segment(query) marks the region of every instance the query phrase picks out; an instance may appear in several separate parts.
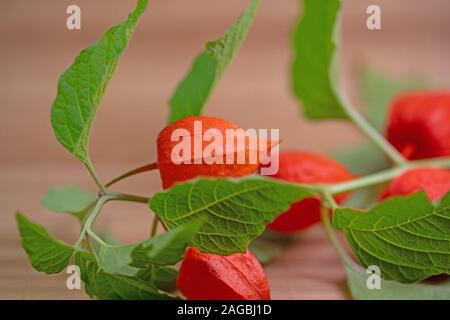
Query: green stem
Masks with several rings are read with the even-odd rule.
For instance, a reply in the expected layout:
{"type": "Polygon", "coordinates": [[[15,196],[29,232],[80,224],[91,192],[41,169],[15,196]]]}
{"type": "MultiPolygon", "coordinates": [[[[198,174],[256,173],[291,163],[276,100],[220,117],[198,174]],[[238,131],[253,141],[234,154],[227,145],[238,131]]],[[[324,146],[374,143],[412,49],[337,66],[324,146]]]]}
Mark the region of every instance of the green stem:
{"type": "Polygon", "coordinates": [[[87,169],[97,185],[101,191],[101,192],[105,193],[106,192],[106,188],[99,179],[93,166],[91,162],[89,160],[85,162],[84,163],[84,164],[87,169]]]}
{"type": "Polygon", "coordinates": [[[333,197],[331,193],[327,192],[324,192],[323,195],[323,197],[326,203],[328,203],[328,204],[333,211],[339,207],[337,203],[333,197]]]}
{"type": "Polygon", "coordinates": [[[156,234],[159,221],[159,219],[155,214],[153,221],[152,220],[152,225],[150,237],[153,238],[156,234]]]}
{"type": "MultiPolygon", "coordinates": [[[[87,240],[88,247],[91,253],[98,259],[98,256],[94,246],[92,242],[92,238],[90,237],[89,237],[85,240],[87,240]]],[[[89,228],[88,231],[89,233],[89,228]]]]}
{"type": "Polygon", "coordinates": [[[147,172],[153,170],[158,169],[158,166],[156,162],[154,162],[134,169],[127,172],[115,178],[106,184],[105,187],[109,187],[114,184],[128,177],[133,176],[137,174],[147,172]]]}
{"type": "Polygon", "coordinates": [[[111,247],[110,245],[103,240],[90,228],[89,229],[88,227],[87,232],[91,238],[101,245],[107,247],[111,247]]]}
{"type": "MultiPolygon", "coordinates": [[[[331,223],[330,216],[327,207],[322,207],[321,212],[321,216],[322,224],[324,228],[326,234],[330,242],[338,254],[338,255],[342,262],[352,265],[356,264],[347,253],[337,238],[331,223]]],[[[331,194],[325,192],[323,195],[325,200],[333,210],[337,209],[338,207],[331,194]]]]}
{"type": "Polygon", "coordinates": [[[86,218],[85,222],[84,223],[79,237],[74,246],[76,248],[81,250],[80,245],[83,241],[88,230],[91,229],[92,224],[104,205],[107,201],[111,200],[111,196],[104,196],[100,197],[92,211],[89,214],[86,218]]]}
{"type": "Polygon", "coordinates": [[[147,204],[149,201],[150,197],[147,197],[129,194],[112,192],[108,192],[107,194],[110,198],[111,200],[126,201],[132,202],[145,203],[147,204]]]}
{"type": "Polygon", "coordinates": [[[450,157],[444,157],[442,158],[426,159],[422,160],[410,161],[400,166],[388,169],[345,182],[335,184],[315,186],[315,188],[324,192],[328,192],[331,194],[337,194],[374,185],[389,181],[406,171],[414,168],[425,167],[450,168],[450,157]]]}
{"type": "Polygon", "coordinates": [[[98,197],[97,199],[93,201],[84,209],[78,214],[78,216],[80,220],[81,224],[83,224],[83,220],[84,222],[86,216],[95,206],[98,200],[98,197]]]}
{"type": "Polygon", "coordinates": [[[325,188],[332,194],[337,194],[362,188],[374,185],[383,183],[391,180],[395,177],[407,170],[408,170],[409,166],[404,166],[400,167],[397,167],[381,171],[377,173],[368,175],[351,181],[334,184],[325,188]]]}
{"type": "Polygon", "coordinates": [[[383,136],[380,132],[373,127],[357,110],[350,105],[350,104],[345,98],[341,97],[341,104],[348,117],[353,121],[356,126],[360,128],[371,140],[374,144],[378,146],[396,165],[402,165],[407,161],[400,152],[393,147],[383,136]]]}

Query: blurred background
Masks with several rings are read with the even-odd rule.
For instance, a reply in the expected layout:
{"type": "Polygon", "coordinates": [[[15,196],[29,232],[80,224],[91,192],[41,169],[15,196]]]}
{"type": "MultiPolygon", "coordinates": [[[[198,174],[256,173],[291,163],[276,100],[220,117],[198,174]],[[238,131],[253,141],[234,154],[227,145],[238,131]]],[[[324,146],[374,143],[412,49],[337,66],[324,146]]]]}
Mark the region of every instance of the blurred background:
{"type": "MultiPolygon", "coordinates": [[[[99,39],[109,27],[125,19],[136,3],[132,0],[38,0],[0,0],[0,299],[82,299],[86,297],[81,290],[68,291],[65,286],[66,274],[49,277],[32,270],[20,245],[14,214],[19,209],[59,238],[69,242],[76,241],[79,223],[70,217],[49,212],[41,206],[41,197],[52,186],[78,185],[92,189],[94,185],[84,168],[58,144],[53,134],[49,118],[51,105],[55,97],[58,78],[81,50],[99,39]],[[81,7],[82,30],[67,30],[66,25],[66,7],[74,3],[81,7]]],[[[99,175],[105,181],[129,169],[156,160],[156,135],[164,127],[168,114],[168,101],[176,85],[188,69],[194,57],[202,50],[204,41],[219,38],[247,6],[248,0],[153,0],[140,22],[136,33],[107,90],[95,123],[90,146],[92,159],[99,175]]],[[[244,128],[280,128],[283,150],[295,148],[329,154],[339,148],[356,144],[362,139],[361,134],[349,124],[335,121],[311,122],[303,120],[298,103],[290,93],[289,68],[291,57],[289,39],[300,9],[298,0],[263,0],[247,39],[211,96],[203,114],[229,119],[244,128]]],[[[343,7],[343,44],[341,70],[342,86],[356,106],[362,109],[363,101],[360,94],[360,74],[368,67],[387,74],[394,78],[420,74],[432,88],[448,87],[450,80],[450,2],[446,0],[345,0],[343,7]],[[366,8],[372,4],[380,5],[382,12],[382,30],[369,31],[366,27],[366,8]]],[[[299,236],[297,243],[284,251],[278,260],[266,267],[273,299],[344,299],[349,297],[345,283],[345,275],[336,255],[324,236],[320,225],[299,236]]],[[[151,213],[141,204],[111,203],[105,209],[97,223],[99,230],[107,230],[124,242],[140,241],[149,236],[151,213]]],[[[160,180],[157,171],[127,180],[116,187],[128,192],[149,195],[160,190],[160,180]]]]}

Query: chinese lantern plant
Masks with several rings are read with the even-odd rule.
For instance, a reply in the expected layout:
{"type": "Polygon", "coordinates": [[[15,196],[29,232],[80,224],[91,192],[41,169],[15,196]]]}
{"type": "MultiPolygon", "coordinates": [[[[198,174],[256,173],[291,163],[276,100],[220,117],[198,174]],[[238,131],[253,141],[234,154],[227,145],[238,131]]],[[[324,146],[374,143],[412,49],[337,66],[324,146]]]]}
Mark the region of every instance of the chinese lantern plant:
{"type": "MultiPolygon", "coordinates": [[[[254,17],[259,1],[253,0],[233,26],[219,40],[208,42],[176,89],[170,101],[169,124],[153,140],[159,156],[156,162],[130,171],[106,183],[98,177],[89,156],[88,142],[95,115],[105,90],[147,4],[146,0],[139,0],[135,9],[125,21],[109,29],[99,42],[82,51],[59,80],[57,97],[52,107],[51,120],[57,140],[87,168],[99,190],[98,195],[85,192],[77,188],[53,189],[44,197],[43,204],[56,212],[67,212],[81,221],[79,240],[72,244],[61,242],[53,237],[42,227],[18,213],[17,218],[22,244],[35,270],[51,274],[59,273],[71,263],[79,266],[87,295],[101,299],[179,299],[173,292],[175,280],[178,288],[186,299],[270,299],[269,283],[260,264],[248,249],[249,243],[263,232],[267,225],[277,231],[298,231],[321,220],[330,239],[346,267],[352,292],[357,299],[369,296],[363,289],[360,268],[336,240],[330,219],[333,212],[333,226],[343,231],[361,266],[378,265],[385,285],[411,292],[419,288],[410,284],[438,274],[449,274],[450,236],[450,200],[445,172],[450,168],[450,159],[446,157],[431,159],[421,153],[422,160],[409,161],[358,113],[342,98],[330,76],[332,63],[338,43],[334,36],[340,8],[339,0],[303,0],[305,10],[294,33],[294,61],[292,65],[292,84],[294,93],[303,103],[306,117],[312,119],[339,119],[351,122],[361,129],[392,162],[392,168],[371,174],[356,177],[336,161],[303,151],[281,154],[280,172],[271,178],[258,176],[259,163],[221,164],[173,164],[171,156],[174,147],[170,138],[174,129],[184,129],[187,136],[192,136],[192,122],[197,120],[221,132],[227,129],[239,129],[238,125],[229,120],[200,116],[209,95],[242,43],[254,17]],[[127,201],[147,204],[155,215],[150,238],[142,243],[112,246],[94,232],[93,223],[109,201],[127,201]],[[149,170],[159,170],[164,191],[150,196],[139,196],[113,191],[113,185],[123,179],[149,170]],[[360,209],[340,207],[339,203],[351,192],[393,180],[385,194],[391,196],[364,214],[360,209]],[[438,179],[419,168],[441,170],[438,179]],[[162,224],[167,232],[156,235],[156,224],[162,224]],[[318,19],[323,22],[323,27],[315,29],[318,19]],[[405,197],[392,196],[410,194],[405,197]]],[[[262,148],[270,151],[279,141],[267,141],[262,148]]],[[[448,291],[433,292],[435,297],[443,297],[448,291]]],[[[183,156],[193,160],[197,154],[189,152],[183,156]]],[[[431,291],[429,286],[418,289],[431,291]]],[[[230,151],[225,147],[223,157],[230,151]]]]}

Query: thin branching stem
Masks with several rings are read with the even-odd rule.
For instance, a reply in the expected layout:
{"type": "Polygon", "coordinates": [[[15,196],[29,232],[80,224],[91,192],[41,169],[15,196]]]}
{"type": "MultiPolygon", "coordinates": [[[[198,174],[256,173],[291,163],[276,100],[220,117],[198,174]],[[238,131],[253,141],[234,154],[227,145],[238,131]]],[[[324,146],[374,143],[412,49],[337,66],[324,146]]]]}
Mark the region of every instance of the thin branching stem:
{"type": "Polygon", "coordinates": [[[159,218],[155,215],[153,220],[152,222],[152,226],[151,231],[150,238],[152,238],[156,235],[157,231],[157,229],[159,222],[159,218]]]}
{"type": "Polygon", "coordinates": [[[424,167],[450,168],[450,157],[441,157],[443,158],[426,159],[422,160],[410,161],[402,165],[391,168],[361,177],[350,181],[333,184],[317,186],[316,187],[332,194],[337,194],[383,183],[389,181],[408,170],[415,168],[424,167]]]}
{"type": "Polygon", "coordinates": [[[147,164],[143,166],[133,169],[115,178],[108,182],[105,186],[107,188],[120,181],[126,178],[142,173],[158,169],[158,166],[156,162],[148,164],[147,164]]]}
{"type": "Polygon", "coordinates": [[[100,212],[102,208],[107,201],[111,200],[111,197],[107,195],[103,195],[105,196],[100,197],[97,202],[95,206],[90,213],[88,213],[81,230],[80,235],[77,241],[74,246],[79,249],[80,249],[80,245],[83,241],[88,231],[91,227],[97,216],[100,212]]]}
{"type": "Polygon", "coordinates": [[[89,161],[85,162],[84,163],[84,164],[86,168],[95,182],[102,193],[106,192],[106,188],[103,184],[98,177],[96,172],[91,162],[89,161]]]}
{"type": "Polygon", "coordinates": [[[377,146],[391,159],[393,163],[397,165],[401,165],[407,162],[403,155],[388,142],[379,131],[374,128],[343,96],[340,100],[343,110],[356,126],[365,133],[370,140],[377,146]]]}

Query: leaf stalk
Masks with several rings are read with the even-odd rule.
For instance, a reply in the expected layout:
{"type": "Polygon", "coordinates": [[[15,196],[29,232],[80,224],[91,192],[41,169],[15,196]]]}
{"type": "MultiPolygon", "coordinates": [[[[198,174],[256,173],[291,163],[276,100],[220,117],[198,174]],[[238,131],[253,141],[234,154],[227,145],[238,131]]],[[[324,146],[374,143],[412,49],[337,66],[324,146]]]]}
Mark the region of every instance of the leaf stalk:
{"type": "MultiPolygon", "coordinates": [[[[408,170],[421,167],[450,168],[450,157],[437,158],[409,161],[401,165],[371,174],[352,180],[335,184],[319,185],[312,186],[317,190],[322,193],[329,193],[333,195],[379,184],[389,181],[408,170]]],[[[307,187],[308,185],[303,184],[301,185],[307,187]]]]}
{"type": "Polygon", "coordinates": [[[397,165],[404,165],[407,161],[402,154],[389,143],[378,130],[375,129],[345,98],[341,97],[341,104],[344,111],[347,115],[359,129],[363,131],[374,144],[378,147],[397,165]]]}
{"type": "Polygon", "coordinates": [[[106,184],[105,187],[109,187],[118,182],[126,178],[142,173],[158,169],[158,166],[156,162],[152,162],[154,163],[147,164],[143,166],[133,169],[113,179],[106,184]]]}

